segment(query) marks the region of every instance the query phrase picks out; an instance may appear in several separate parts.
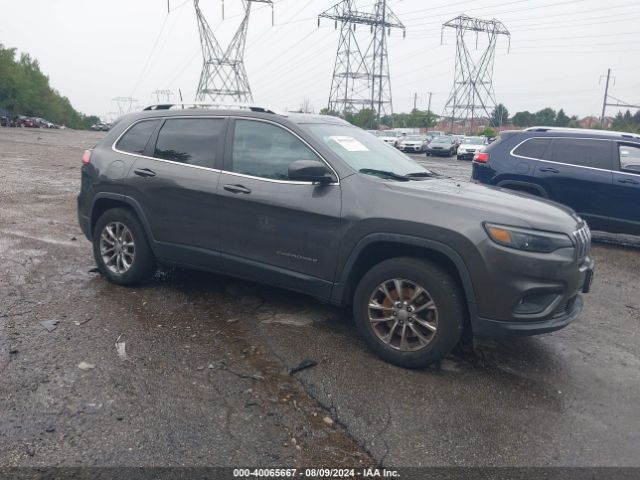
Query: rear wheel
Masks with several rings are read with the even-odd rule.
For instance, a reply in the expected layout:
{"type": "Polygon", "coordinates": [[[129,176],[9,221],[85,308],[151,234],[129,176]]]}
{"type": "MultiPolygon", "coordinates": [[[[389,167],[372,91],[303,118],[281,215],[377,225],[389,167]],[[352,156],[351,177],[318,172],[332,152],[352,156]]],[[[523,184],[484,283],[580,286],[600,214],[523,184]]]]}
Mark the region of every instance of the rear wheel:
{"type": "Polygon", "coordinates": [[[463,295],[455,281],[446,271],[435,265],[417,258],[402,257],[387,260],[374,267],[361,279],[354,296],[354,317],[359,330],[370,348],[383,359],[396,365],[409,368],[422,367],[441,359],[448,354],[458,342],[463,330],[465,312],[463,295]]]}
{"type": "Polygon", "coordinates": [[[156,271],[156,262],[143,228],[136,216],[129,210],[122,208],[108,209],[98,220],[93,231],[93,245],[94,257],[99,270],[110,282],[121,285],[135,285],[151,277],[156,271]]]}

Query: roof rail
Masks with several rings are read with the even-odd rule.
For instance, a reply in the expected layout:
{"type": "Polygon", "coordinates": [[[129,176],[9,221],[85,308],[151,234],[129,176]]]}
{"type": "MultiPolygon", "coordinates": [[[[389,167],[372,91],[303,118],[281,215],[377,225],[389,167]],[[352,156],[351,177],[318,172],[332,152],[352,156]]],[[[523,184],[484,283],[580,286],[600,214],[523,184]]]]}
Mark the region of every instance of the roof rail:
{"type": "Polygon", "coordinates": [[[542,132],[550,131],[553,132],[562,132],[583,133],[592,134],[611,135],[615,135],[627,138],[640,139],[640,135],[628,132],[615,131],[607,130],[574,128],[566,127],[555,127],[537,126],[525,128],[525,131],[542,132]]]}
{"type": "Polygon", "coordinates": [[[246,110],[254,112],[267,113],[286,116],[286,114],[267,107],[243,103],[227,103],[229,104],[219,103],[193,102],[181,102],[177,103],[170,103],[149,105],[143,109],[143,111],[166,110],[175,108],[178,109],[191,109],[204,108],[231,110],[246,110]]]}

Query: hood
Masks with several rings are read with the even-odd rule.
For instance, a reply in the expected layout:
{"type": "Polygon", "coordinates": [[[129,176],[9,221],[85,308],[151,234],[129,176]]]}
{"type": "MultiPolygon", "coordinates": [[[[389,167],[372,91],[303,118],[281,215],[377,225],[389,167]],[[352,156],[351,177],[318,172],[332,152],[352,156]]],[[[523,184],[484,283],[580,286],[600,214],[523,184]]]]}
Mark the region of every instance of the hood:
{"type": "Polygon", "coordinates": [[[449,147],[455,144],[452,143],[446,142],[437,142],[433,141],[428,145],[433,146],[440,146],[449,147]]]}
{"type": "Polygon", "coordinates": [[[464,149],[466,148],[471,149],[481,149],[485,147],[487,145],[483,144],[466,144],[462,143],[464,144],[460,144],[459,148],[464,149]]]}
{"type": "Polygon", "coordinates": [[[570,234],[581,226],[582,222],[572,209],[557,203],[510,190],[467,182],[461,182],[445,179],[430,179],[421,181],[399,182],[385,182],[388,188],[406,197],[407,202],[421,202],[428,200],[433,203],[431,208],[436,208],[466,217],[472,217],[478,220],[536,229],[570,234]]]}

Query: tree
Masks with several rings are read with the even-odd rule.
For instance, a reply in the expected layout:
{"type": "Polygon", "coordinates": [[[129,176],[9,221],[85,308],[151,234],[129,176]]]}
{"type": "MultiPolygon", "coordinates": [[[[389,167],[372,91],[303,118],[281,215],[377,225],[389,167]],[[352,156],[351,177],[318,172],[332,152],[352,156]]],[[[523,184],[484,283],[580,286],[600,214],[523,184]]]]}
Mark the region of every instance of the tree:
{"type": "Polygon", "coordinates": [[[522,128],[533,126],[535,119],[535,115],[528,111],[521,111],[523,112],[518,112],[514,115],[512,119],[513,125],[522,128]]]}
{"type": "Polygon", "coordinates": [[[560,109],[557,113],[555,121],[555,125],[559,127],[568,127],[571,120],[565,113],[563,109],[560,109]]]}
{"type": "Polygon", "coordinates": [[[71,105],[70,101],[50,86],[48,77],[42,73],[38,61],[31,58],[29,54],[24,53],[16,60],[16,49],[6,48],[0,43],[0,109],[5,109],[12,115],[20,114],[43,117],[55,123],[64,124],[72,128],[87,128],[92,119],[77,112],[71,105]]]}
{"type": "Polygon", "coordinates": [[[509,113],[507,109],[504,105],[500,103],[494,109],[491,115],[491,125],[494,127],[500,127],[508,123],[509,113]]]}
{"type": "Polygon", "coordinates": [[[552,109],[548,107],[535,113],[535,125],[540,126],[554,126],[556,121],[556,111],[552,109]]]}
{"type": "Polygon", "coordinates": [[[477,133],[477,135],[482,136],[484,136],[490,138],[495,137],[497,134],[496,130],[490,127],[485,127],[485,128],[477,133]]]}
{"type": "Polygon", "coordinates": [[[313,105],[310,104],[310,101],[308,97],[305,97],[301,103],[300,104],[298,112],[301,113],[307,113],[305,114],[311,113],[315,113],[315,109],[314,109],[313,105]]]}

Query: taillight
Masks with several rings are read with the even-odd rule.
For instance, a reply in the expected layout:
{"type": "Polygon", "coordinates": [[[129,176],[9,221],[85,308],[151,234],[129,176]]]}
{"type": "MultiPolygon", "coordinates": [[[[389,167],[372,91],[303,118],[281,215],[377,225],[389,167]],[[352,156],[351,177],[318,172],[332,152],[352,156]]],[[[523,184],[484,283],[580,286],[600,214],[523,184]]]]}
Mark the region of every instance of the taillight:
{"type": "Polygon", "coordinates": [[[88,150],[85,150],[82,156],[82,164],[84,164],[85,165],[90,163],[91,159],[92,150],[88,150]]]}
{"type": "Polygon", "coordinates": [[[476,153],[473,159],[474,162],[482,163],[486,163],[488,162],[490,157],[489,153],[485,152],[480,152],[476,153]]]}

